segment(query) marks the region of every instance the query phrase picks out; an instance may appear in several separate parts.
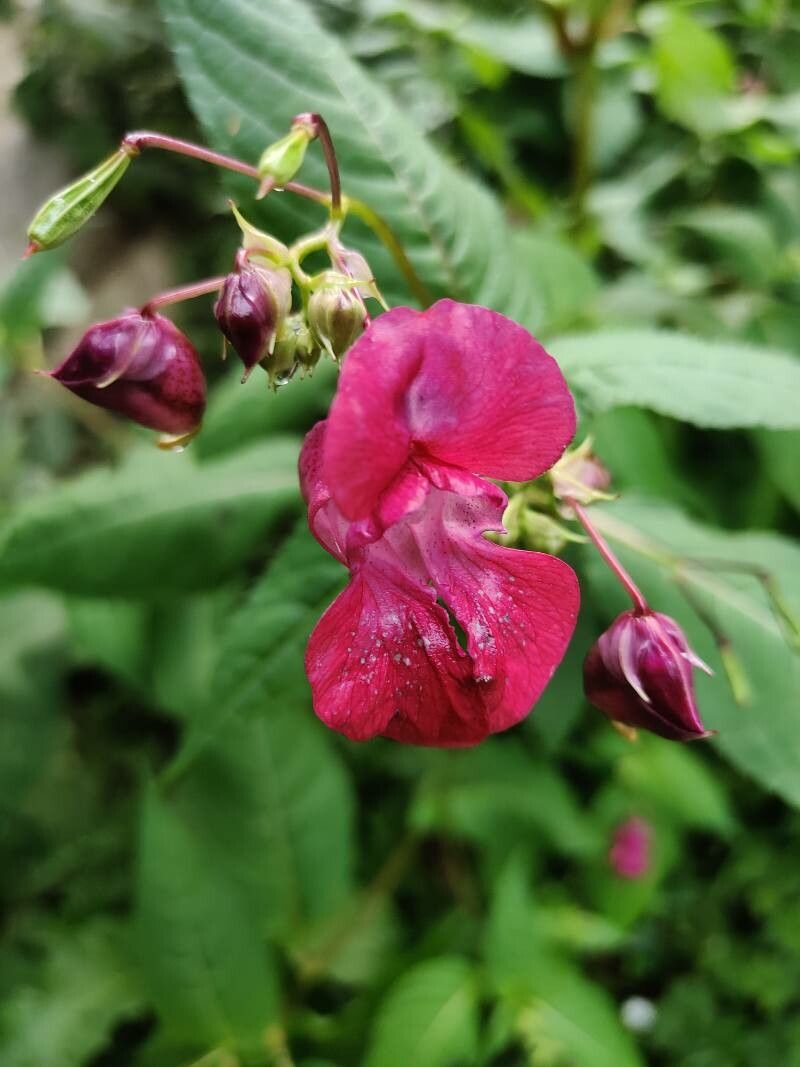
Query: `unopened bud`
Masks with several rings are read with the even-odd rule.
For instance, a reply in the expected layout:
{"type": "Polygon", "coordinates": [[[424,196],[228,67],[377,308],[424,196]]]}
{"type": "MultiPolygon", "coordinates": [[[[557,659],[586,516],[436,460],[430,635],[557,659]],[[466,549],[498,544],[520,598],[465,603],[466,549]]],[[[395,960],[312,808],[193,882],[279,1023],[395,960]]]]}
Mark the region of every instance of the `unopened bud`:
{"type": "Polygon", "coordinates": [[[308,301],[308,319],[314,336],[332,359],[339,360],[365,329],[365,311],[360,297],[352,288],[342,284],[331,271],[322,277],[320,286],[313,291],[308,301]]]}
{"type": "Polygon", "coordinates": [[[356,286],[356,290],[363,299],[374,298],[387,310],[387,306],[378,288],[372,271],[364,256],[356,250],[337,245],[331,248],[331,256],[336,267],[343,275],[360,283],[356,286]]]}
{"type": "Polygon", "coordinates": [[[581,535],[577,535],[547,515],[529,508],[525,508],[520,518],[521,526],[521,541],[527,549],[546,552],[552,554],[559,554],[564,548],[568,542],[582,543],[586,540],[581,535]]]}
{"type": "Polygon", "coordinates": [[[280,188],[293,179],[302,165],[308,144],[316,137],[316,130],[309,116],[301,115],[295,119],[289,132],[264,150],[257,165],[258,174],[262,181],[258,195],[262,195],[271,188],[280,188]]]}
{"type": "Polygon", "coordinates": [[[239,254],[235,271],[228,275],[214,307],[214,315],[223,334],[231,344],[245,366],[244,381],[258,363],[272,353],[281,323],[291,310],[292,288],[291,274],[287,269],[262,267],[248,261],[246,254],[239,254]]]}
{"type": "Polygon", "coordinates": [[[609,862],[616,874],[625,879],[638,880],[646,875],[651,865],[651,827],[644,819],[631,817],[617,827],[614,832],[608,856],[609,862]]]}
{"type": "Polygon", "coordinates": [[[587,437],[580,446],[565,453],[549,472],[554,494],[560,500],[571,500],[583,505],[589,504],[595,501],[614,499],[606,492],[611,480],[610,472],[591,451],[593,441],[587,437]]]}
{"type": "Polygon", "coordinates": [[[120,414],[146,427],[173,435],[188,435],[196,432],[201,423],[206,403],[206,383],[197,353],[190,341],[165,317],[131,310],[118,318],[95,324],[86,332],[75,349],[50,375],[76,395],[95,405],[120,414]]]}
{"type": "Polygon", "coordinates": [[[270,234],[258,228],[244,218],[233,201],[229,201],[229,205],[236,221],[242,233],[242,247],[253,257],[267,261],[267,265],[284,265],[289,261],[290,251],[286,245],[270,234]]]}
{"type": "Polygon", "coordinates": [[[33,252],[55,248],[64,242],[82,227],[96,212],[122,177],[136,153],[134,149],[123,147],[86,174],[50,198],[38,211],[28,229],[29,251],[33,252]]]}
{"type": "Polygon", "coordinates": [[[694,692],[693,667],[711,674],[711,669],[692,651],[679,625],[668,616],[651,611],[638,613],[631,610],[620,615],[589,651],[584,664],[584,688],[588,700],[616,723],[648,730],[670,740],[687,741],[710,736],[700,719],[694,692]]]}

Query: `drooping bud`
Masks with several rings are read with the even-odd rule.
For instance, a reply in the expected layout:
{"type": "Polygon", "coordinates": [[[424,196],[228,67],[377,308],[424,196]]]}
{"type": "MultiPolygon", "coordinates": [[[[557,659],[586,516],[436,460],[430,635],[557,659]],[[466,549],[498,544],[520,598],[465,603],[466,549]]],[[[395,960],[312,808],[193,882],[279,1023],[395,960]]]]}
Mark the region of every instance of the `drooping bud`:
{"type": "Polygon", "coordinates": [[[287,383],[299,367],[303,367],[304,372],[313,369],[320,357],[320,351],[313,338],[303,314],[299,312],[287,317],[281,325],[272,355],[262,362],[269,376],[271,385],[275,388],[287,383]]]}
{"type": "Polygon", "coordinates": [[[609,862],[616,874],[625,879],[638,880],[646,875],[650,867],[651,826],[644,820],[636,817],[631,817],[619,825],[614,831],[608,857],[609,862]]]}
{"type": "Polygon", "coordinates": [[[318,135],[310,114],[297,115],[293,122],[289,132],[264,150],[259,160],[257,168],[261,183],[258,195],[262,195],[271,188],[280,188],[293,179],[302,165],[308,144],[318,135]]]}
{"type": "Polygon", "coordinates": [[[96,212],[125,173],[137,150],[124,146],[86,174],[55,194],[42,205],[28,228],[29,252],[53,249],[63,243],[83,226],[96,212]]]}
{"type": "Polygon", "coordinates": [[[363,299],[372,298],[376,299],[386,311],[388,308],[377,286],[373,272],[364,256],[356,250],[347,248],[339,244],[332,244],[330,250],[333,262],[336,267],[343,275],[360,283],[355,289],[363,299]]]}
{"type": "Polygon", "coordinates": [[[361,298],[348,283],[349,279],[331,272],[325,272],[318,280],[308,302],[308,319],[313,335],[333,360],[341,358],[364,330],[366,323],[365,311],[361,298]]]}
{"type": "Polygon", "coordinates": [[[118,413],[144,426],[167,434],[185,436],[196,432],[201,423],[206,403],[206,383],[198,355],[190,341],[165,317],[131,310],[117,318],[90,326],[73,352],[50,375],[76,395],[98,406],[118,413]]]}
{"type": "Polygon", "coordinates": [[[558,500],[573,500],[579,504],[586,505],[598,500],[609,500],[614,498],[606,492],[611,480],[611,476],[608,470],[592,452],[592,439],[588,436],[578,447],[567,451],[549,472],[554,494],[558,500]]]}
{"type": "Polygon", "coordinates": [[[240,253],[237,257],[235,269],[227,277],[214,307],[214,314],[222,333],[231,344],[245,366],[244,382],[256,365],[272,353],[280,325],[291,310],[292,280],[290,272],[285,268],[262,267],[249,261],[246,254],[240,253]]]}
{"type": "Polygon", "coordinates": [[[711,674],[711,670],[691,649],[680,627],[668,616],[652,611],[638,612],[631,610],[620,615],[591,648],[584,663],[584,687],[587,699],[617,724],[645,729],[670,740],[687,741],[710,736],[701,721],[696,704],[693,681],[693,667],[711,674]]]}

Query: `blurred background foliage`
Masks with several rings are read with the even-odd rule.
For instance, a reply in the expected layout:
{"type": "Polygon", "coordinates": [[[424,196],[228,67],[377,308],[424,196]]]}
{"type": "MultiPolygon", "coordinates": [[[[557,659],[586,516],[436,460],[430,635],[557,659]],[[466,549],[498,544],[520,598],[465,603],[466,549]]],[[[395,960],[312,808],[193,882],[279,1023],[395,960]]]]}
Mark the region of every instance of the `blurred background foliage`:
{"type": "MultiPolygon", "coordinates": [[[[326,409],[335,381],[329,368],[272,396],[255,377],[244,390],[222,366],[206,301],[180,309],[214,382],[205,432],[184,456],[159,455],[145,435],[75,401],[29,372],[55,363],[87,321],[142,301],[158,286],[226,270],[237,240],[225,199],[253,192],[187,160],[145,153],[89,231],[67,248],[12,268],[31,209],[29,182],[43,192],[107,154],[127,129],[154,128],[253,157],[301,110],[322,110],[338,142],[346,188],[390,218],[431,291],[482,301],[525,322],[558,354],[623,501],[600,512],[624,548],[643,534],[677,552],[747,562],[776,576],[789,603],[800,611],[800,438],[794,375],[800,346],[800,10],[789,0],[635,3],[618,0],[316,0],[10,0],[2,5],[2,46],[20,70],[1,134],[27,177],[8,192],[3,225],[13,242],[0,299],[0,889],[5,916],[0,953],[0,1061],[6,1067],[293,1067],[634,1067],[800,1066],[800,689],[797,666],[756,578],[724,574],[698,588],[743,661],[752,696],[736,707],[712,641],[661,566],[626,554],[658,608],[677,614],[718,673],[699,693],[720,741],[684,748],[649,737],[628,744],[582,702],[580,659],[618,603],[595,562],[577,551],[585,604],[574,646],[534,715],[512,733],[460,754],[346,743],[313,719],[301,655],[310,628],[342,583],[342,572],[307,535],[293,471],[299,439],[326,409]],[[651,824],[652,858],[645,877],[626,881],[607,857],[614,828],[634,814],[651,824]]],[[[283,237],[314,226],[318,208],[273,195],[259,219],[283,237]]],[[[387,254],[355,223],[347,231],[364,248],[392,302],[409,300],[387,254]]],[[[309,182],[325,183],[320,161],[309,160],[309,182]]]]}

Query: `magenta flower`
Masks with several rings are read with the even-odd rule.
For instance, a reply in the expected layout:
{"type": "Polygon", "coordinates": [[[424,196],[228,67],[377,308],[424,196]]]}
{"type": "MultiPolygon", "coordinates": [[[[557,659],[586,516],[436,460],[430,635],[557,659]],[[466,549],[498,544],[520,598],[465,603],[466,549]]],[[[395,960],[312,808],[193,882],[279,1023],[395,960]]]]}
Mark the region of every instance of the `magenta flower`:
{"type": "Polygon", "coordinates": [[[610,865],[618,876],[631,880],[640,879],[646,875],[650,867],[651,826],[644,820],[636,817],[631,817],[617,827],[614,832],[608,857],[610,865]]]}
{"type": "Polygon", "coordinates": [[[96,405],[118,413],[148,428],[175,435],[186,435],[198,429],[204,413],[206,400],[206,384],[199,358],[190,341],[165,317],[131,310],[115,319],[95,324],[89,328],[73,351],[50,375],[76,395],[96,405]]]}
{"type": "Polygon", "coordinates": [[[484,531],[500,531],[506,495],[484,477],[520,481],[538,476],[557,459],[574,433],[575,419],[572,397],[556,363],[522,327],[489,310],[444,300],[422,313],[400,307],[380,317],[348,352],[329,417],[308,434],[300,459],[301,481],[312,531],[325,549],[350,569],[350,583],[320,620],[309,641],[306,662],[316,713],[327,725],[358,741],[381,735],[418,745],[465,746],[513,725],[526,716],[560,662],[574,629],[579,599],[577,580],[569,565],[551,555],[503,548],[485,539],[484,531]]]}
{"type": "Polygon", "coordinates": [[[711,736],[701,722],[694,694],[693,671],[695,667],[711,673],[710,669],[692,650],[678,624],[668,616],[649,610],[632,610],[622,613],[591,648],[584,663],[584,687],[588,700],[613,720],[627,726],[645,729],[670,740],[687,741],[711,736]]]}

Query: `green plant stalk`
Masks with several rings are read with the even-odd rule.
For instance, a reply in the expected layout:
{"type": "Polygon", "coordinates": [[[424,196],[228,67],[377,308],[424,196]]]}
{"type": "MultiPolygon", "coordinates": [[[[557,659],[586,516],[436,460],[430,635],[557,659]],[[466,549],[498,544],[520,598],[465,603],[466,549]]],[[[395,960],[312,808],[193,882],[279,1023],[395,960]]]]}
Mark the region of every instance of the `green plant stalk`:
{"type": "Polygon", "coordinates": [[[586,211],[586,200],[591,178],[594,135],[594,101],[596,89],[595,42],[591,42],[572,56],[572,65],[575,95],[574,106],[574,125],[572,159],[571,202],[573,225],[578,228],[584,223],[586,211]]]}

